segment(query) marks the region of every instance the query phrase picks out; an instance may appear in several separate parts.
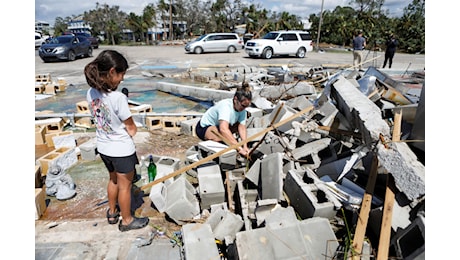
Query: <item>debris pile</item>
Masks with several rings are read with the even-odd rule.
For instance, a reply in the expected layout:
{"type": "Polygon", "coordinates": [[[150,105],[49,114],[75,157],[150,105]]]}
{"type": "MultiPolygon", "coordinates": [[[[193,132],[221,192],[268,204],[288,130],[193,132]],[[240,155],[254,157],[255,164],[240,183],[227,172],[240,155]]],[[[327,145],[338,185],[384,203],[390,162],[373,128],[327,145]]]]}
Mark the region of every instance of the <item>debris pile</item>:
{"type": "MultiPolygon", "coordinates": [[[[245,76],[254,88],[253,106],[248,109],[248,140],[229,146],[211,141],[201,142],[187,150],[186,167],[159,172],[156,180],[143,186],[142,189],[151,188],[149,196],[156,208],[166,213],[173,221],[182,226],[185,259],[199,259],[223,256],[227,259],[284,259],[295,258],[314,259],[379,256],[414,258],[424,256],[424,210],[425,184],[424,149],[424,82],[412,85],[396,80],[371,66],[363,75],[356,70],[347,74],[343,71],[327,77],[320,93],[306,81],[288,84],[284,82],[288,76],[276,76],[282,83],[266,85],[247,74],[245,76]],[[252,150],[249,158],[241,158],[234,149],[246,142],[252,150]],[[192,185],[183,173],[197,179],[197,184],[192,185]]],[[[321,70],[313,70],[310,78],[319,78],[315,73],[325,73],[321,70]]]]}

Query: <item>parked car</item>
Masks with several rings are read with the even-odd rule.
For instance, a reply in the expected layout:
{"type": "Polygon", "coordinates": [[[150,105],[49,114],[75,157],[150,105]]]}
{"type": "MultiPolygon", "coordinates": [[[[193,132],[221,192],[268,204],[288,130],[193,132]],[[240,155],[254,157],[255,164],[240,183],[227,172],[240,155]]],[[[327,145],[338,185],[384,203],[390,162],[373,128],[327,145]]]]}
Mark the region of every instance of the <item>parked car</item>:
{"type": "Polygon", "coordinates": [[[72,61],[79,57],[91,57],[93,52],[90,41],[84,36],[66,35],[62,35],[52,38],[48,43],[42,44],[38,51],[40,58],[45,62],[60,60],[65,60],[72,61]]]}
{"type": "Polygon", "coordinates": [[[91,43],[91,47],[92,45],[93,49],[95,49],[99,48],[99,39],[97,37],[93,37],[91,34],[82,32],[77,32],[79,33],[74,33],[74,35],[79,36],[83,36],[88,38],[91,43]]]}
{"type": "Polygon", "coordinates": [[[45,43],[45,40],[40,33],[35,32],[35,49],[36,49],[41,46],[41,45],[45,43]]]}
{"type": "Polygon", "coordinates": [[[294,55],[299,58],[304,58],[307,52],[311,52],[313,49],[313,45],[311,36],[308,32],[302,31],[273,31],[266,34],[263,38],[257,39],[252,39],[247,41],[245,45],[245,52],[251,57],[261,57],[266,59],[270,59],[274,56],[281,55],[294,55]]]}
{"type": "Polygon", "coordinates": [[[204,34],[195,40],[187,43],[184,50],[188,53],[192,53],[199,54],[207,52],[226,52],[233,53],[244,48],[243,40],[239,37],[237,33],[212,33],[208,34],[204,34]]]}

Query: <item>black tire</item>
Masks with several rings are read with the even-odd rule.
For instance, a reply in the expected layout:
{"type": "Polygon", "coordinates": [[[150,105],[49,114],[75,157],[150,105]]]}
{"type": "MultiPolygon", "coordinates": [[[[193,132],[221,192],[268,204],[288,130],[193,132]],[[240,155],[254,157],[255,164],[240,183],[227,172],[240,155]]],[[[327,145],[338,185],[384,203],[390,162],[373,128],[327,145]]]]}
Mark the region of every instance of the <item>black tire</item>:
{"type": "Polygon", "coordinates": [[[196,54],[200,54],[203,53],[203,49],[201,47],[197,47],[194,49],[194,53],[196,54]]]}
{"type": "Polygon", "coordinates": [[[228,52],[231,53],[237,52],[236,51],[236,50],[235,46],[229,46],[228,48],[228,52]]]}
{"type": "Polygon", "coordinates": [[[88,50],[86,57],[87,56],[88,57],[92,57],[93,55],[93,49],[91,46],[88,50]]]}
{"type": "Polygon", "coordinates": [[[250,58],[257,58],[257,55],[249,55],[250,58]]]}
{"type": "Polygon", "coordinates": [[[273,50],[271,48],[267,47],[268,48],[265,48],[262,54],[262,57],[265,59],[271,59],[273,55],[273,50]]]}
{"type": "Polygon", "coordinates": [[[72,49],[70,52],[69,50],[68,56],[68,60],[70,61],[74,61],[76,59],[76,55],[74,51],[72,49]]]}
{"type": "Polygon", "coordinates": [[[296,54],[296,57],[301,58],[305,58],[306,54],[306,50],[303,48],[299,48],[296,54]]]}

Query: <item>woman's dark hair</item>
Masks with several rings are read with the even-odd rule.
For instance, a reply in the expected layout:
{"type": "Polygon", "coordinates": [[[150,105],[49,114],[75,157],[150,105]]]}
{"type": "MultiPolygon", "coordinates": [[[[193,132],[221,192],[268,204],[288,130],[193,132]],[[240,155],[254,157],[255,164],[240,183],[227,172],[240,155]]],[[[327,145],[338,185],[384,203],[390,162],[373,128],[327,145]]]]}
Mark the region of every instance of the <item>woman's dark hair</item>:
{"type": "Polygon", "coordinates": [[[236,91],[234,96],[237,97],[238,101],[242,101],[245,98],[249,99],[247,100],[252,100],[252,94],[251,89],[248,83],[244,82],[241,87],[238,87],[236,91]]]}
{"type": "Polygon", "coordinates": [[[113,86],[110,85],[108,78],[109,72],[111,68],[114,68],[117,73],[126,72],[129,66],[126,59],[123,55],[118,52],[114,50],[104,50],[91,62],[84,67],[84,72],[88,85],[94,88],[104,92],[108,92],[112,91],[113,86]]]}

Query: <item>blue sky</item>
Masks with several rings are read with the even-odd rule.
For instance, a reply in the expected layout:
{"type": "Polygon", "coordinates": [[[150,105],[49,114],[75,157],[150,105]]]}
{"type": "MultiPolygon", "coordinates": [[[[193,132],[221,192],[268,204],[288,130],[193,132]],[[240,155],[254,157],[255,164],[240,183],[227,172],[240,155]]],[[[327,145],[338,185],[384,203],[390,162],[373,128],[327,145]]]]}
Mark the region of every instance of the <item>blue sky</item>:
{"type": "MultiPolygon", "coordinates": [[[[92,0],[82,0],[78,1],[72,0],[35,0],[35,20],[44,21],[53,24],[56,17],[60,17],[64,18],[68,16],[77,15],[81,14],[86,11],[96,8],[96,1],[92,0]]],[[[271,11],[281,12],[285,11],[300,16],[303,20],[313,13],[319,13],[321,10],[322,0],[262,0],[250,0],[251,3],[257,4],[271,11]]],[[[101,4],[106,3],[111,6],[116,5],[120,6],[120,10],[128,13],[133,12],[140,15],[144,7],[150,3],[155,3],[158,1],[146,0],[111,0],[107,1],[100,1],[101,4]]],[[[386,0],[383,9],[388,9],[390,12],[390,16],[401,16],[403,12],[403,8],[407,6],[412,0],[386,0]]],[[[337,6],[347,6],[350,0],[324,0],[324,10],[332,10],[337,6]]]]}

